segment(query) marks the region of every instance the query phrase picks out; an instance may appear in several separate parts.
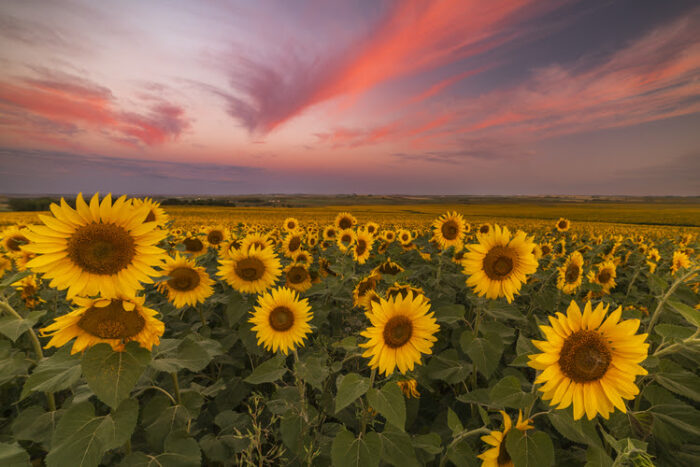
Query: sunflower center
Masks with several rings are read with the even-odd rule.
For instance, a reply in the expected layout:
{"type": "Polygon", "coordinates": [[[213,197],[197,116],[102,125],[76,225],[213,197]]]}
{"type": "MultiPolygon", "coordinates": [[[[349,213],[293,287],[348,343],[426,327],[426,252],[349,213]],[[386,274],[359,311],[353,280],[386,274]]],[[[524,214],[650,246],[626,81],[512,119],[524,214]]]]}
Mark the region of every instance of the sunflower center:
{"type": "Polygon", "coordinates": [[[497,462],[498,466],[512,465],[512,460],[506,448],[505,443],[505,437],[500,444],[499,449],[498,457],[497,458],[497,462]]]}
{"type": "Polygon", "coordinates": [[[486,275],[492,280],[501,280],[510,274],[514,265],[512,256],[514,251],[506,247],[496,246],[487,253],[483,260],[483,268],[486,275]]]}
{"type": "Polygon", "coordinates": [[[344,243],[350,243],[352,239],[352,237],[348,234],[344,234],[341,238],[341,242],[344,243]]]}
{"type": "Polygon", "coordinates": [[[598,274],[598,281],[603,284],[608,283],[611,278],[611,274],[608,270],[604,270],[598,274]]]}
{"type": "Polygon", "coordinates": [[[113,300],[107,307],[98,307],[92,306],[83,314],[77,324],[82,329],[92,335],[104,339],[123,339],[132,337],[140,333],[145,328],[145,320],[136,310],[126,311],[123,307],[122,300],[113,300]]]}
{"type": "Polygon", "coordinates": [[[296,284],[303,283],[309,276],[308,271],[303,267],[299,266],[295,266],[291,268],[287,274],[287,278],[291,284],[296,284]]]}
{"type": "Polygon", "coordinates": [[[411,338],[413,330],[413,326],[411,320],[405,316],[399,315],[400,316],[395,316],[388,320],[384,327],[383,336],[385,344],[391,348],[399,348],[406,344],[411,338]]]}
{"type": "Polygon", "coordinates": [[[67,247],[69,257],[75,265],[90,273],[102,275],[113,275],[130,265],[132,260],[136,253],[134,240],[128,232],[120,226],[110,223],[106,224],[93,222],[77,229],[69,239],[67,247]]]}
{"type": "Polygon", "coordinates": [[[441,229],[442,234],[445,239],[449,240],[453,240],[457,238],[459,231],[458,227],[455,221],[451,220],[442,224],[441,229]]]}
{"type": "Polygon", "coordinates": [[[245,258],[237,263],[235,267],[235,271],[238,276],[244,280],[252,282],[253,281],[261,279],[265,271],[265,266],[263,262],[256,258],[245,258]]]}
{"type": "Polygon", "coordinates": [[[297,236],[295,236],[291,238],[289,243],[289,247],[288,247],[291,252],[298,250],[301,245],[301,239],[297,236]]]}
{"type": "Polygon", "coordinates": [[[487,234],[490,230],[490,226],[486,225],[482,225],[479,230],[480,233],[483,234],[487,234]]]}
{"type": "Polygon", "coordinates": [[[358,285],[358,295],[359,297],[363,297],[368,291],[373,290],[375,289],[376,285],[376,281],[372,278],[368,278],[368,279],[361,281],[358,285]]]}
{"type": "Polygon", "coordinates": [[[25,237],[21,235],[17,235],[8,239],[7,246],[10,251],[20,251],[22,245],[29,243],[29,240],[25,237]]]}
{"type": "Polygon", "coordinates": [[[336,231],[333,229],[328,229],[325,234],[326,238],[330,239],[335,238],[336,235],[336,231]]]}
{"type": "Polygon", "coordinates": [[[200,239],[194,238],[188,238],[183,241],[186,251],[194,253],[194,252],[198,252],[203,251],[204,245],[200,239]]]}
{"type": "Polygon", "coordinates": [[[156,220],[156,216],[153,210],[150,210],[147,216],[144,221],[145,222],[152,222],[156,220]]]}
{"type": "Polygon", "coordinates": [[[367,244],[365,240],[361,239],[360,239],[357,244],[356,251],[357,255],[360,256],[365,253],[365,252],[367,248],[367,244]]]}
{"type": "Polygon", "coordinates": [[[547,245],[542,245],[541,248],[542,254],[545,255],[549,254],[551,252],[551,248],[547,245]]]}
{"type": "Polygon", "coordinates": [[[207,241],[211,244],[213,245],[217,245],[221,243],[224,239],[224,237],[223,233],[219,230],[213,230],[208,233],[207,237],[207,241]]]}
{"type": "Polygon", "coordinates": [[[581,330],[572,334],[565,340],[560,353],[559,363],[562,373],[574,381],[579,383],[583,383],[598,380],[604,376],[612,360],[612,354],[608,346],[599,333],[595,331],[587,330],[581,330]]]}
{"type": "Polygon", "coordinates": [[[580,275],[580,270],[579,266],[574,264],[570,264],[567,268],[565,272],[565,279],[567,283],[575,283],[578,279],[580,275]]]}
{"type": "Polygon", "coordinates": [[[269,323],[272,328],[277,331],[285,331],[289,329],[293,326],[294,322],[294,314],[288,307],[284,306],[278,306],[271,311],[269,317],[269,323]]]}
{"type": "Polygon", "coordinates": [[[559,228],[566,228],[567,224],[566,221],[560,221],[558,224],[559,228]]]}
{"type": "Polygon", "coordinates": [[[400,273],[402,271],[399,266],[396,265],[392,263],[383,263],[379,270],[382,274],[387,274],[392,275],[400,273]]]}
{"type": "Polygon", "coordinates": [[[184,292],[193,290],[200,284],[200,276],[194,269],[187,267],[179,267],[170,272],[171,279],[168,280],[168,285],[173,289],[184,292]]]}
{"type": "Polygon", "coordinates": [[[347,217],[344,217],[340,219],[339,223],[339,227],[342,229],[346,229],[352,227],[352,221],[351,219],[347,217]]]}
{"type": "Polygon", "coordinates": [[[373,234],[375,232],[376,228],[373,226],[368,226],[367,228],[367,232],[371,234],[373,234]]]}

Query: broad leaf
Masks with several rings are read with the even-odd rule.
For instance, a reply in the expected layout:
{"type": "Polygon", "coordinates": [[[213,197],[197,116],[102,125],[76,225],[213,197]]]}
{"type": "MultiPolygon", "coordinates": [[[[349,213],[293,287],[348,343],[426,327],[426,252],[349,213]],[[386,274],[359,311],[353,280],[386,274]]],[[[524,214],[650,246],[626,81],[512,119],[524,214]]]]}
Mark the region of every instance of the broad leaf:
{"type": "Polygon", "coordinates": [[[369,390],[369,379],[361,376],[356,373],[350,373],[339,378],[338,391],[335,400],[335,413],[337,413],[363,395],[369,390]]]}

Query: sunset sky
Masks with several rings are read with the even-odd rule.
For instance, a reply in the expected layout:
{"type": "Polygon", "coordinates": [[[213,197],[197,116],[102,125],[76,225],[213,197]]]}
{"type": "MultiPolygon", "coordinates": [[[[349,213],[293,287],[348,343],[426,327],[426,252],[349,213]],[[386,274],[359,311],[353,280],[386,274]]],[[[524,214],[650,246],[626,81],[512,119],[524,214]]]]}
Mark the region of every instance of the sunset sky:
{"type": "Polygon", "coordinates": [[[141,194],[242,194],[246,193],[565,194],[700,195],[700,8],[697,1],[622,0],[618,1],[447,0],[359,1],[49,1],[3,0],[0,11],[0,193],[46,193],[107,192],[141,194]]]}

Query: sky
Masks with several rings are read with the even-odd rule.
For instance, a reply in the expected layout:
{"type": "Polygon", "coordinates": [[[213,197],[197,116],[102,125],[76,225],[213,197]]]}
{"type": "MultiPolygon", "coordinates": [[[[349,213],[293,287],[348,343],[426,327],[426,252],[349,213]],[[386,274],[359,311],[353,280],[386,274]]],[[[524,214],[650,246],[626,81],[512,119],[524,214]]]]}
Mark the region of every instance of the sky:
{"type": "Polygon", "coordinates": [[[525,0],[188,1],[166,0],[103,2],[86,1],[4,0],[0,5],[0,194],[103,192],[162,195],[193,194],[313,193],[491,195],[700,195],[700,5],[695,1],[621,0],[617,1],[525,0]]]}

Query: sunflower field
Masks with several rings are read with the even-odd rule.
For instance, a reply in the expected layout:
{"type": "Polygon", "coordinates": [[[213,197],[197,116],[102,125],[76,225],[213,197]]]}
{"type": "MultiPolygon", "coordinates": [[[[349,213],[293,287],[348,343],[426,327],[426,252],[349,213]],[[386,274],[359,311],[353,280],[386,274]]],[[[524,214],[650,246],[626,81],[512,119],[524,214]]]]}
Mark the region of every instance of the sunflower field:
{"type": "Polygon", "coordinates": [[[700,466],[700,246],[697,227],[645,226],[569,221],[564,212],[559,220],[473,217],[466,205],[426,218],[378,213],[356,217],[348,211],[313,217],[278,208],[275,215],[198,210],[167,212],[154,200],[94,195],[89,201],[79,195],[73,206],[64,200],[39,216],[11,213],[0,219],[0,331],[0,466],[226,466],[230,465],[441,466],[700,466]]]}

